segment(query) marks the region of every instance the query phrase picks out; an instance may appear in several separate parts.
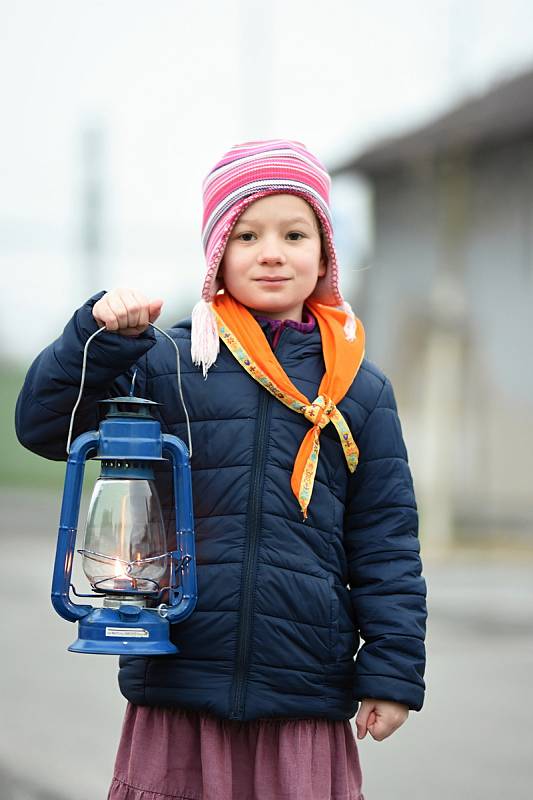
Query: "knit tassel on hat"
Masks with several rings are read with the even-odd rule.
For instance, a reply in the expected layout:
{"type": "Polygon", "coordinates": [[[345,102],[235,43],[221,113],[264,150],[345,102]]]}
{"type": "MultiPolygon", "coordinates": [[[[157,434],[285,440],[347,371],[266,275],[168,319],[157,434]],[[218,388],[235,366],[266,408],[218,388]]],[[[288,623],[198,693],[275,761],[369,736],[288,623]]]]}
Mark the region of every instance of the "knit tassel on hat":
{"type": "Polygon", "coordinates": [[[215,317],[212,311],[209,303],[202,299],[194,306],[192,313],[191,350],[192,361],[197,366],[201,366],[204,378],[207,378],[207,374],[209,369],[215,362],[219,352],[219,336],[215,317]]]}

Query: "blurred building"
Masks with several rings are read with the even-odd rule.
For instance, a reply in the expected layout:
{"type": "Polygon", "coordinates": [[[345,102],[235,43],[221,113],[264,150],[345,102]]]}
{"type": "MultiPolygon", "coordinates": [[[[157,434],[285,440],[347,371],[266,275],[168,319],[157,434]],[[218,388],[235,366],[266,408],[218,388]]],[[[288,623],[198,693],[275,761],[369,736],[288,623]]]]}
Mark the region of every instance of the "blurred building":
{"type": "Polygon", "coordinates": [[[368,354],[392,379],[400,408],[422,514],[422,534],[429,545],[445,545],[460,538],[533,545],[533,322],[533,71],[494,87],[488,94],[471,99],[421,129],[379,143],[331,171],[334,176],[363,175],[371,187],[374,231],[370,269],[362,273],[356,306],[368,333],[368,354]]]}

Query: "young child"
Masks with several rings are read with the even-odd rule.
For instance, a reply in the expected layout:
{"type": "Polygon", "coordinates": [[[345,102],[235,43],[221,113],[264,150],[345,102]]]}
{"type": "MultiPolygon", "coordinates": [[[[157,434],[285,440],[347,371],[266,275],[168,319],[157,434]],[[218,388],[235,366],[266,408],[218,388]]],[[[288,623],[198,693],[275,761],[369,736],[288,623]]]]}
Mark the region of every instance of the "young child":
{"type": "MultiPolygon", "coordinates": [[[[356,714],[357,737],[382,741],[404,723],[410,710],[421,710],[424,692],[426,589],[422,575],[413,487],[391,385],[379,369],[364,358],[364,329],[341,294],[329,205],[329,176],[320,162],[299,141],[253,141],[231,148],[204,180],[203,242],[208,266],[201,298],[189,318],[169,331],[180,348],[183,392],[191,419],[193,484],[199,603],[191,616],[170,631],[180,651],[177,656],[120,658],[119,684],[128,704],[109,798],[113,800],[279,800],[362,800],[358,750],[349,720],[356,714]]],[[[135,369],[135,394],[155,400],[163,429],[187,441],[185,417],[177,388],[175,352],[168,342],[147,325],[158,318],[162,304],[130,288],[97,293],[75,313],[61,336],[38,356],[30,369],[17,404],[17,433],[24,446],[47,458],[64,459],[70,416],[79,390],[83,348],[90,334],[106,326],[89,348],[84,399],[78,410],[74,435],[97,426],[96,400],[128,393],[135,369]]],[[[174,532],[168,469],[156,477],[170,537],[174,532]]]]}

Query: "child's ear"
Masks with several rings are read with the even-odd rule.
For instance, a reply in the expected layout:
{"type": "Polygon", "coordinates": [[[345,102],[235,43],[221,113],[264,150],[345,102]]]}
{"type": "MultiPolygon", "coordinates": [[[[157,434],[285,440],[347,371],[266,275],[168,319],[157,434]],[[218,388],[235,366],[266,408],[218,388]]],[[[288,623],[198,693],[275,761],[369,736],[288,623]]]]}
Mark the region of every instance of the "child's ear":
{"type": "Polygon", "coordinates": [[[327,262],[324,256],[321,256],[319,264],[318,275],[320,277],[326,276],[325,275],[327,271],[327,262]]]}

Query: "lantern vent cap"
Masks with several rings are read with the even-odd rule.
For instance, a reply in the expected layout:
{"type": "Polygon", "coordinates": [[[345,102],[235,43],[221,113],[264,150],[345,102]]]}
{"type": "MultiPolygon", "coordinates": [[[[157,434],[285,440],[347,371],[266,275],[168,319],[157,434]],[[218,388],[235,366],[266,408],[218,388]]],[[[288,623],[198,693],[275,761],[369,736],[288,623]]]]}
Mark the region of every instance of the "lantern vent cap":
{"type": "Polygon", "coordinates": [[[98,401],[106,418],[113,417],[138,417],[152,419],[154,418],[152,411],[154,406],[158,406],[161,404],[148,399],[132,396],[122,396],[98,401]]]}

